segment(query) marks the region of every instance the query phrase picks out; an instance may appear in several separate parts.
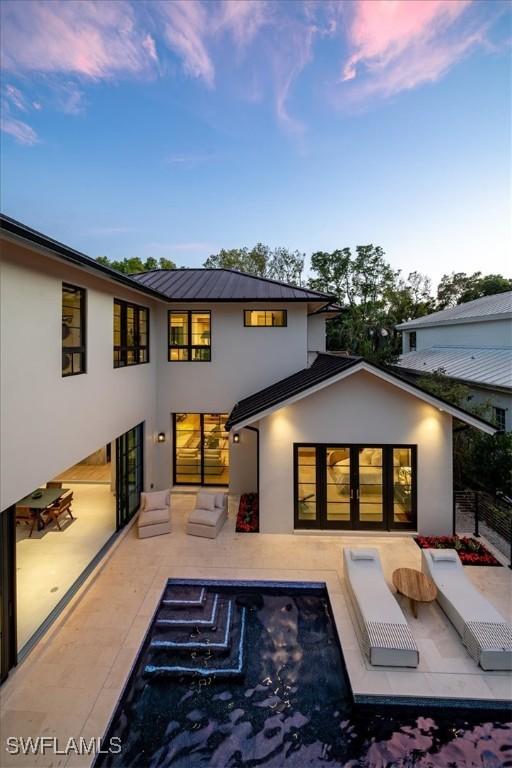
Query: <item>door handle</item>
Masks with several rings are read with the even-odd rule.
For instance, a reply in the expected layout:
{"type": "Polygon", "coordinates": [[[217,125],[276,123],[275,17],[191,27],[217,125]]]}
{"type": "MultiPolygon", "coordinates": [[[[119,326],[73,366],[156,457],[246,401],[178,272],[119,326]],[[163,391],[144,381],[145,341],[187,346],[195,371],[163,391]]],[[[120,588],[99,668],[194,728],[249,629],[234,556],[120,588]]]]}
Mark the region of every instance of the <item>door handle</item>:
{"type": "Polygon", "coordinates": [[[350,491],[350,498],[353,499],[354,497],[354,491],[352,488],[350,491]]]}
{"type": "Polygon", "coordinates": [[[359,489],[357,489],[356,492],[356,499],[359,500],[359,489]]]}

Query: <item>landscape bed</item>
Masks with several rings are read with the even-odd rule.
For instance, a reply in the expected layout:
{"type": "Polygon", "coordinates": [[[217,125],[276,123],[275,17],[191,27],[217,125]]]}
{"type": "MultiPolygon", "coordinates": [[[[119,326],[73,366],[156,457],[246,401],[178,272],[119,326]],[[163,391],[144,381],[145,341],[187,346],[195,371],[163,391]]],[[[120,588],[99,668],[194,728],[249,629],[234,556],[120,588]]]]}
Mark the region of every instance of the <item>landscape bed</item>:
{"type": "Polygon", "coordinates": [[[387,705],[379,709],[355,708],[325,585],[316,583],[206,582],[170,579],[104,738],[119,738],[122,745],[120,754],[99,754],[94,767],[113,766],[125,768],[147,766],[242,768],[266,766],[303,768],[330,765],[376,768],[491,766],[503,765],[507,757],[512,759],[510,726],[498,712],[485,715],[447,710],[430,713],[423,707],[395,710],[387,705]]]}
{"type": "Polygon", "coordinates": [[[486,547],[474,538],[470,537],[446,536],[419,536],[414,539],[421,549],[431,548],[436,549],[454,549],[456,550],[463,565],[498,566],[502,565],[486,547]]]}

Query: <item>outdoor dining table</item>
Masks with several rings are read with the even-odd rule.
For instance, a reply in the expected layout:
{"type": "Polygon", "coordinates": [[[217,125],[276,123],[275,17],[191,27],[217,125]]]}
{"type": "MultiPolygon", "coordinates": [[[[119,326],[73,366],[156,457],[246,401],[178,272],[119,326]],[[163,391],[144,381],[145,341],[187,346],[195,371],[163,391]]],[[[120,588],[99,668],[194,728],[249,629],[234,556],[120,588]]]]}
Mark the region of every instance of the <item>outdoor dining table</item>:
{"type": "Polygon", "coordinates": [[[29,508],[37,520],[37,530],[39,531],[45,527],[45,522],[42,516],[45,510],[71,489],[64,488],[46,488],[41,490],[41,496],[35,497],[33,492],[22,499],[17,503],[16,507],[29,508]]]}

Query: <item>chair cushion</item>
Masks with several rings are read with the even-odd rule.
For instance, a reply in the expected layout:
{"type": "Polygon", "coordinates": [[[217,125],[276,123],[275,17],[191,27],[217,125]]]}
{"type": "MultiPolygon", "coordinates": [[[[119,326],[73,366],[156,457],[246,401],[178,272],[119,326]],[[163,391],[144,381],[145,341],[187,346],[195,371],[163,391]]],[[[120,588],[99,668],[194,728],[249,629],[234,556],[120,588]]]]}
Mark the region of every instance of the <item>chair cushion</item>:
{"type": "Polygon", "coordinates": [[[195,508],[190,515],[188,519],[188,523],[193,523],[215,527],[223,513],[222,510],[216,509],[207,509],[195,508]]]}
{"type": "Polygon", "coordinates": [[[362,548],[355,548],[350,550],[350,556],[352,560],[375,560],[376,558],[375,554],[375,550],[362,548]]]}
{"type": "Polygon", "coordinates": [[[143,527],[149,525],[153,525],[168,522],[170,519],[169,509],[167,507],[163,509],[153,509],[149,511],[144,510],[140,513],[138,523],[139,527],[143,527]]]}
{"type": "Polygon", "coordinates": [[[203,510],[214,510],[215,504],[216,495],[212,493],[204,492],[198,492],[196,499],[196,508],[203,510]]]}
{"type": "Polygon", "coordinates": [[[215,507],[219,508],[223,510],[225,509],[226,505],[226,494],[224,493],[217,493],[215,496],[215,507]]]}
{"type": "Polygon", "coordinates": [[[163,491],[153,492],[145,494],[145,498],[144,511],[158,510],[162,509],[167,508],[169,503],[168,498],[169,493],[168,489],[163,491]]]}

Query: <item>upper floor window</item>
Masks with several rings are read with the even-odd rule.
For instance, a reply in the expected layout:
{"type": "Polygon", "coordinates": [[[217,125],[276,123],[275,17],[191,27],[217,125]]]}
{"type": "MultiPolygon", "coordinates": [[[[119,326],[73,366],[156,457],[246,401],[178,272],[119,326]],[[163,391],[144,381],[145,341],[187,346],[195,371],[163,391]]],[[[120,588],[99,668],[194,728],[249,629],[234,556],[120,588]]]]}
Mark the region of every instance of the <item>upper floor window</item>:
{"type": "Polygon", "coordinates": [[[149,362],[149,310],[144,307],[120,300],[114,299],[114,352],[113,363],[115,368],[145,363],[149,362]]]}
{"type": "Polygon", "coordinates": [[[86,369],[85,324],[85,289],[63,283],[62,288],[62,376],[68,376],[85,373],[86,369]]]}
{"type": "Polygon", "coordinates": [[[244,310],[244,327],[287,327],[287,310],[244,310]]]}
{"type": "Polygon", "coordinates": [[[505,431],[506,427],[506,409],[499,407],[493,407],[494,417],[494,421],[496,428],[500,431],[505,431]]]}
{"type": "Polygon", "coordinates": [[[409,346],[409,351],[415,351],[416,349],[416,331],[411,331],[413,332],[409,332],[408,336],[409,346]]]}
{"type": "Polygon", "coordinates": [[[168,336],[169,342],[168,361],[211,361],[211,311],[199,311],[185,310],[183,311],[169,311],[168,316],[169,335],[168,336]]]}

